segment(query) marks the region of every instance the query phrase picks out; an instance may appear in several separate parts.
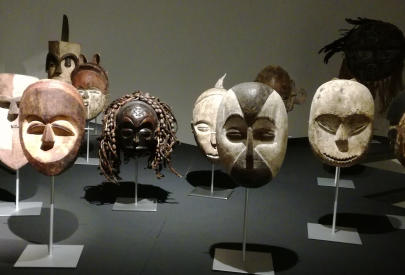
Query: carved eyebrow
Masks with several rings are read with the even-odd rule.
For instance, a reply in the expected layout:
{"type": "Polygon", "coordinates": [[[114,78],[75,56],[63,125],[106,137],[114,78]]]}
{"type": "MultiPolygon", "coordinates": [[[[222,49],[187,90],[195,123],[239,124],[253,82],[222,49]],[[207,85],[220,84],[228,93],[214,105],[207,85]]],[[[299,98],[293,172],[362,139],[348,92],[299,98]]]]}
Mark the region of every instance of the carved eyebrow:
{"type": "Polygon", "coordinates": [[[204,124],[208,124],[210,123],[206,120],[202,119],[203,120],[199,120],[194,124],[206,123],[204,124]]]}
{"type": "Polygon", "coordinates": [[[255,118],[257,119],[263,119],[268,120],[273,123],[275,124],[275,123],[274,119],[266,116],[260,115],[255,118]]]}
{"type": "Polygon", "coordinates": [[[127,117],[124,117],[123,120],[123,122],[129,122],[134,126],[135,126],[132,120],[127,117]]]}
{"type": "Polygon", "coordinates": [[[232,117],[238,117],[244,120],[246,119],[241,115],[239,114],[230,114],[232,115],[228,116],[227,120],[228,119],[232,117]]]}
{"type": "Polygon", "coordinates": [[[12,99],[12,98],[5,95],[0,95],[0,101],[6,102],[10,102],[12,99]]]}

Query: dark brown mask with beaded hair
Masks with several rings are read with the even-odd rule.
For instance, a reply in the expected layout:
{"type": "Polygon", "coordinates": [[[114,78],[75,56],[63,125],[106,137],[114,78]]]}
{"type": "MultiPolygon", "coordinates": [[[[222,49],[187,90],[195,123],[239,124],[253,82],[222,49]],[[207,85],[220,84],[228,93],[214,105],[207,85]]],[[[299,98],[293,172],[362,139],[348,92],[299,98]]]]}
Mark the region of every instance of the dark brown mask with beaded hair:
{"type": "Polygon", "coordinates": [[[147,104],[141,101],[135,100],[127,103],[121,108],[116,117],[117,123],[117,128],[116,135],[121,145],[121,147],[127,155],[138,156],[145,155],[154,151],[156,146],[156,137],[155,133],[158,128],[158,118],[154,110],[147,104]]]}

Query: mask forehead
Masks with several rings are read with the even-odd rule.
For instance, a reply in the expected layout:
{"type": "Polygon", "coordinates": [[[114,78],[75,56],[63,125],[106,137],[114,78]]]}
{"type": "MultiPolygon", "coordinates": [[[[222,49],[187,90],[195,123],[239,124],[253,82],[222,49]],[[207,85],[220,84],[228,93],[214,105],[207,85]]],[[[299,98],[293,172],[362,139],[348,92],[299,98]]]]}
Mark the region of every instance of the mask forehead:
{"type": "Polygon", "coordinates": [[[14,83],[13,78],[14,80],[14,75],[12,74],[0,74],[0,95],[3,95],[11,98],[12,96],[13,98],[14,83]]]}
{"type": "Polygon", "coordinates": [[[355,81],[347,80],[332,80],[320,86],[317,91],[313,99],[313,102],[311,106],[311,114],[313,118],[321,114],[328,113],[343,117],[352,114],[363,114],[367,116],[374,116],[374,105],[372,96],[368,89],[363,85],[355,81]]]}

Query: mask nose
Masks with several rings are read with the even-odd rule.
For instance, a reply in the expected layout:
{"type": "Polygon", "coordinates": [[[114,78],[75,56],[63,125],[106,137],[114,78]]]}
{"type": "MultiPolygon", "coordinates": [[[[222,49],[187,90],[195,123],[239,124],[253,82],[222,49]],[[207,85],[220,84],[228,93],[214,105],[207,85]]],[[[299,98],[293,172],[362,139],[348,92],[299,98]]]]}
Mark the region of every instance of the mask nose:
{"type": "Polygon", "coordinates": [[[62,70],[61,65],[60,63],[56,68],[54,74],[57,75],[58,75],[62,74],[62,70]]]}
{"type": "Polygon", "coordinates": [[[13,99],[10,103],[10,105],[7,119],[11,122],[13,121],[17,118],[19,113],[19,109],[16,102],[13,99]]]}
{"type": "Polygon", "coordinates": [[[83,99],[88,99],[89,97],[88,93],[85,89],[81,95],[83,99]]]}
{"type": "Polygon", "coordinates": [[[246,169],[249,170],[253,170],[254,166],[253,153],[253,131],[251,127],[248,127],[247,132],[247,140],[246,159],[246,169]]]}
{"type": "Polygon", "coordinates": [[[346,128],[341,124],[338,129],[336,133],[335,140],[335,142],[340,152],[347,152],[349,148],[348,147],[348,134],[346,128]]]}
{"type": "Polygon", "coordinates": [[[139,140],[140,140],[139,136],[139,132],[136,132],[134,136],[134,141],[133,139],[135,147],[139,144],[139,140]]]}
{"type": "Polygon", "coordinates": [[[55,142],[54,135],[53,131],[50,124],[46,124],[41,141],[42,141],[41,149],[44,151],[45,151],[49,150],[53,148],[55,142]]]}
{"type": "Polygon", "coordinates": [[[216,148],[217,147],[216,136],[216,132],[211,132],[211,134],[210,141],[213,148],[216,148]]]}

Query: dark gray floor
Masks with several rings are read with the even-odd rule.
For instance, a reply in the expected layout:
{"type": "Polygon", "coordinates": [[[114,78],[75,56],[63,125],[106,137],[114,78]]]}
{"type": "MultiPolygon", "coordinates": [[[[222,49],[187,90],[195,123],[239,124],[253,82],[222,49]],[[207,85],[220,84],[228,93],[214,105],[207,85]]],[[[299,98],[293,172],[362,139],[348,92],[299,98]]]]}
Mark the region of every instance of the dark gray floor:
{"type": "MultiPolygon", "coordinates": [[[[117,212],[111,210],[117,194],[132,195],[134,174],[133,162],[122,165],[122,176],[124,183],[119,187],[108,185],[101,188],[104,178],[94,166],[75,165],[63,174],[55,178],[55,242],[59,244],[83,244],[84,249],[76,269],[18,269],[12,267],[28,243],[47,243],[49,231],[49,207],[51,178],[41,175],[28,164],[20,170],[21,201],[44,201],[41,217],[0,217],[0,274],[156,274],[222,274],[212,270],[213,258],[215,247],[241,249],[245,190],[237,186],[228,201],[187,196],[196,185],[210,185],[211,165],[204,158],[197,147],[185,144],[176,147],[173,159],[173,167],[184,176],[188,172],[187,178],[179,178],[167,170],[163,170],[164,178],[158,181],[153,170],[144,169],[146,163],[145,159],[140,161],[139,178],[141,195],[154,195],[159,199],[158,210],[154,213],[117,212]]],[[[342,170],[342,178],[351,179],[355,182],[356,190],[340,188],[337,225],[358,228],[363,246],[311,240],[307,239],[307,222],[331,223],[335,188],[317,186],[316,176],[333,177],[333,173],[312,155],[306,138],[289,140],[287,154],[281,170],[273,181],[261,188],[250,190],[248,230],[248,250],[272,252],[276,274],[329,274],[405,274],[405,231],[393,229],[384,214],[405,215],[405,210],[391,205],[386,198],[394,193],[405,189],[405,175],[362,166],[342,170]]],[[[14,200],[15,175],[5,169],[0,169],[0,201],[10,201],[14,200]]],[[[215,172],[217,186],[236,187],[218,165],[215,172]]],[[[93,135],[91,157],[97,157],[97,145],[93,135]]]]}

